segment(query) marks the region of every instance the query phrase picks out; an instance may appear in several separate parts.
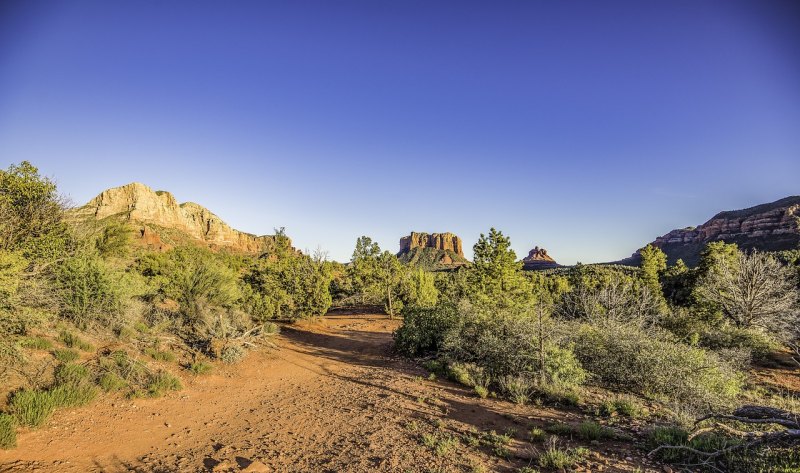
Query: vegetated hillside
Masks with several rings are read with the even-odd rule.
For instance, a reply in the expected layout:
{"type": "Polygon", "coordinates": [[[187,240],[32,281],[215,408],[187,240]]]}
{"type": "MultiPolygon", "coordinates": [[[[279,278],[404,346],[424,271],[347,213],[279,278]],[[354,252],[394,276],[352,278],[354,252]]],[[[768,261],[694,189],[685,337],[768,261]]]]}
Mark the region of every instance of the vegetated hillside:
{"type": "MultiPolygon", "coordinates": [[[[790,250],[800,247],[800,196],[791,196],[773,202],[739,210],[721,212],[700,226],[673,230],[666,234],[655,239],[651,244],[659,248],[666,253],[669,264],[673,264],[681,258],[686,264],[692,266],[697,264],[701,252],[707,243],[715,241],[723,241],[727,243],[735,243],[743,250],[777,251],[790,250]]],[[[638,265],[640,258],[638,252],[619,263],[638,265]]]]}
{"type": "Polygon", "coordinates": [[[400,243],[400,250],[397,255],[400,261],[427,270],[453,269],[468,263],[468,261],[464,256],[462,242],[459,237],[451,233],[423,233],[413,232],[409,235],[401,238],[400,243]]]}
{"type": "Polygon", "coordinates": [[[94,220],[101,221],[116,219],[134,226],[137,241],[150,249],[163,250],[184,244],[197,243],[216,249],[224,248],[254,254],[266,251],[275,245],[275,235],[258,236],[233,229],[216,215],[204,207],[193,202],[179,203],[171,193],[164,191],[155,191],[142,183],[131,183],[123,186],[105,190],[82,207],[70,211],[70,218],[80,221],[87,222],[94,220]]]}

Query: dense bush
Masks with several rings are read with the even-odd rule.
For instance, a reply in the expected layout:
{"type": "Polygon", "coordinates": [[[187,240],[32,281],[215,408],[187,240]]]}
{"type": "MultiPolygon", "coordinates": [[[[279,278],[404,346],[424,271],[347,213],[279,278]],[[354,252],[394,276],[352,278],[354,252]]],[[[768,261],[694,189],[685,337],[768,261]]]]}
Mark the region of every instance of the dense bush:
{"type": "Polygon", "coordinates": [[[442,347],[445,335],[456,325],[459,315],[455,305],[448,303],[442,303],[433,308],[417,307],[406,308],[403,313],[403,325],[394,333],[395,345],[397,350],[407,356],[413,357],[429,353],[437,353],[442,347]]]}
{"type": "Polygon", "coordinates": [[[38,169],[27,162],[23,162],[18,165],[11,165],[6,171],[0,170],[0,251],[19,251],[25,258],[38,262],[53,261],[67,252],[71,243],[71,237],[67,226],[63,219],[64,209],[63,199],[58,195],[55,183],[39,175],[38,169]]]}
{"type": "Polygon", "coordinates": [[[503,309],[487,312],[485,308],[481,308],[468,304],[462,304],[459,308],[458,322],[446,331],[440,353],[447,358],[463,362],[475,363],[483,367],[491,378],[496,379],[507,377],[522,377],[531,383],[540,379],[547,383],[558,384],[581,384],[585,378],[585,373],[569,347],[556,345],[553,340],[546,340],[539,344],[540,332],[539,322],[532,314],[509,309],[503,309]]]}
{"type": "Polygon", "coordinates": [[[60,265],[56,272],[56,285],[61,303],[61,314],[80,327],[85,327],[95,321],[107,322],[122,309],[123,297],[119,279],[114,276],[111,271],[99,257],[90,254],[86,254],[69,258],[60,265]]]}
{"type": "Polygon", "coordinates": [[[736,370],[713,353],[676,342],[655,334],[650,334],[640,328],[620,325],[615,327],[582,324],[574,330],[575,352],[583,365],[595,378],[597,382],[609,387],[634,392],[659,400],[678,403],[688,407],[703,408],[726,405],[741,391],[742,377],[736,370]]]}

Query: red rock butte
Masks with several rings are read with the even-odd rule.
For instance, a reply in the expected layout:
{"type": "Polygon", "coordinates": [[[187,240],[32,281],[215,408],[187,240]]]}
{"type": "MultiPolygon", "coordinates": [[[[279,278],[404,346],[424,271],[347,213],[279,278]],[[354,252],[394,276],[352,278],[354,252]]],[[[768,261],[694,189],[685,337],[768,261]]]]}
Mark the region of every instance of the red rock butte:
{"type": "Polygon", "coordinates": [[[400,238],[400,250],[399,254],[409,253],[415,248],[431,248],[441,250],[448,250],[453,252],[462,257],[464,257],[462,241],[458,236],[452,233],[431,233],[413,232],[408,236],[400,238]]]}

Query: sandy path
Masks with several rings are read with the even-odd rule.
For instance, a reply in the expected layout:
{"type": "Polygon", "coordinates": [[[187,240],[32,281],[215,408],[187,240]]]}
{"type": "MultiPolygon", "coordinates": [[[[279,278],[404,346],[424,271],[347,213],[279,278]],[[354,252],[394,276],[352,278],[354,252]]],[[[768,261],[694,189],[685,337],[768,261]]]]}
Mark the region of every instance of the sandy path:
{"type": "MultiPolygon", "coordinates": [[[[459,447],[457,454],[438,456],[417,441],[421,432],[482,430],[516,428],[521,440],[530,421],[543,422],[556,415],[564,420],[565,414],[543,410],[517,412],[507,403],[480,399],[449,383],[422,381],[417,376],[426,372],[390,354],[391,332],[397,325],[383,316],[327,316],[323,322],[284,328],[277,351],[252,353],[241,363],[205,377],[185,378],[185,390],[158,400],[105,398],[86,408],[58,412],[45,428],[20,434],[16,450],[0,451],[0,471],[116,472],[121,471],[306,471],[323,472],[354,471],[470,471],[478,462],[491,470],[508,470],[512,464],[478,448],[459,447]]],[[[523,458],[530,447],[518,439],[514,446],[523,458]]],[[[524,459],[514,458],[515,465],[526,464],[524,459]]]]}

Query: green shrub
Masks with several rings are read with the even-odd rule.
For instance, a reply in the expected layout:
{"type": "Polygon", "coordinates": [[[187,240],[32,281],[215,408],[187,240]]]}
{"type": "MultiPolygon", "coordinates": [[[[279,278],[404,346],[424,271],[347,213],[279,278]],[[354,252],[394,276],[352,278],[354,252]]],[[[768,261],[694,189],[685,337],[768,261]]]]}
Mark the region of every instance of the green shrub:
{"type": "Polygon", "coordinates": [[[10,449],[16,447],[16,429],[14,417],[7,414],[0,413],[0,449],[10,449]]]}
{"type": "Polygon", "coordinates": [[[577,436],[585,440],[593,441],[594,440],[599,440],[607,438],[613,438],[613,431],[592,421],[584,421],[578,425],[576,431],[577,436]]]}
{"type": "Polygon", "coordinates": [[[484,399],[488,397],[489,393],[489,392],[488,388],[481,386],[475,386],[474,389],[475,392],[479,397],[484,399]]]}
{"type": "Polygon", "coordinates": [[[533,390],[533,383],[528,379],[522,376],[504,376],[499,378],[498,382],[501,390],[513,402],[521,405],[527,403],[533,390]]]}
{"type": "Polygon", "coordinates": [[[148,349],[144,352],[148,355],[153,359],[157,361],[170,362],[174,362],[176,358],[172,352],[166,351],[161,351],[153,349],[148,349]]]}
{"type": "Polygon", "coordinates": [[[700,344],[705,347],[714,350],[720,350],[743,349],[750,353],[753,359],[760,360],[764,360],[773,351],[780,348],[780,345],[763,332],[753,329],[745,329],[726,325],[707,329],[700,335],[700,344]]]}
{"type": "Polygon", "coordinates": [[[676,342],[658,338],[637,327],[619,325],[599,327],[583,324],[573,333],[576,340],[575,350],[583,365],[593,373],[601,384],[613,388],[628,389],[650,398],[678,403],[688,408],[708,409],[727,405],[738,395],[742,387],[743,376],[713,353],[676,342]]]}
{"type": "Polygon", "coordinates": [[[445,334],[457,323],[458,314],[454,305],[444,303],[433,308],[413,307],[406,307],[403,312],[403,325],[394,333],[395,347],[402,354],[412,357],[438,352],[443,342],[445,334]]]}
{"type": "Polygon", "coordinates": [[[455,362],[448,365],[448,378],[456,382],[465,386],[471,387],[475,385],[469,373],[463,364],[455,362]]]}
{"type": "Polygon", "coordinates": [[[89,377],[89,370],[84,366],[70,363],[66,363],[56,367],[54,374],[55,381],[55,385],[76,385],[87,382],[89,377]]]}
{"type": "Polygon", "coordinates": [[[202,375],[210,373],[214,367],[211,364],[203,362],[193,362],[188,365],[187,369],[191,372],[196,375],[202,375]]]}
{"type": "Polygon", "coordinates": [[[559,422],[554,422],[545,427],[546,431],[552,434],[559,435],[572,435],[575,430],[570,424],[559,422]]]}
{"type": "Polygon", "coordinates": [[[159,397],[169,391],[177,391],[183,389],[179,379],[170,373],[163,371],[159,371],[151,376],[146,388],[147,394],[150,397],[159,397]]]}
{"type": "Polygon", "coordinates": [[[89,352],[94,350],[93,349],[92,345],[87,342],[83,341],[80,337],[70,332],[66,331],[61,331],[58,340],[62,343],[69,348],[77,348],[83,351],[89,352]]]}
{"type": "Polygon", "coordinates": [[[618,414],[632,418],[640,418],[645,416],[644,408],[634,399],[628,396],[618,396],[614,398],[605,400],[600,409],[602,415],[609,416],[618,414]]]}
{"type": "Polygon", "coordinates": [[[102,374],[98,380],[98,383],[102,389],[106,392],[111,392],[118,391],[125,388],[129,384],[116,373],[112,372],[108,372],[102,374]]]}
{"type": "Polygon", "coordinates": [[[55,407],[80,407],[88,404],[97,396],[97,390],[94,386],[84,383],[75,385],[71,384],[59,385],[51,389],[48,393],[50,395],[51,401],[55,407]]]}
{"type": "Polygon", "coordinates": [[[529,430],[529,437],[532,442],[541,442],[546,439],[548,435],[546,431],[538,427],[534,427],[529,430]]]}
{"type": "Polygon", "coordinates": [[[546,449],[539,455],[538,459],[539,465],[545,468],[560,469],[572,468],[577,463],[589,455],[589,450],[581,447],[573,448],[559,448],[555,439],[551,439],[546,449]]]}
{"type": "Polygon", "coordinates": [[[50,340],[40,337],[25,337],[19,341],[19,346],[23,348],[41,350],[48,350],[52,348],[52,343],[50,340]]]}
{"type": "MultiPolygon", "coordinates": [[[[650,430],[647,439],[648,449],[652,450],[660,446],[685,446],[701,452],[710,452],[723,449],[737,444],[739,440],[726,437],[713,432],[704,433],[689,440],[689,432],[677,426],[657,426],[650,430]]],[[[658,452],[657,458],[663,461],[672,462],[691,462],[702,459],[697,455],[689,450],[677,449],[665,449],[658,452]]]]}
{"type": "Polygon", "coordinates": [[[55,349],[52,353],[55,358],[59,361],[63,363],[70,363],[77,360],[80,356],[78,352],[74,350],[68,349],[55,349]]]}
{"type": "Polygon", "coordinates": [[[105,264],[98,256],[90,255],[79,255],[67,259],[58,267],[56,277],[56,284],[62,308],[61,312],[63,316],[71,320],[79,327],[84,327],[94,321],[108,322],[110,318],[119,313],[122,302],[122,289],[119,278],[115,277],[105,264]]]}
{"type": "Polygon", "coordinates": [[[242,345],[232,344],[224,347],[221,352],[220,358],[224,363],[229,364],[233,364],[237,363],[243,359],[246,353],[246,350],[242,345]]]}
{"type": "Polygon", "coordinates": [[[56,407],[51,396],[48,392],[40,390],[21,390],[12,395],[9,402],[9,411],[14,417],[19,425],[30,427],[39,427],[45,423],[56,407]]]}
{"type": "Polygon", "coordinates": [[[580,405],[582,399],[581,388],[569,385],[546,384],[536,386],[535,391],[541,398],[543,400],[548,403],[567,406],[576,406],[580,405]]]}

